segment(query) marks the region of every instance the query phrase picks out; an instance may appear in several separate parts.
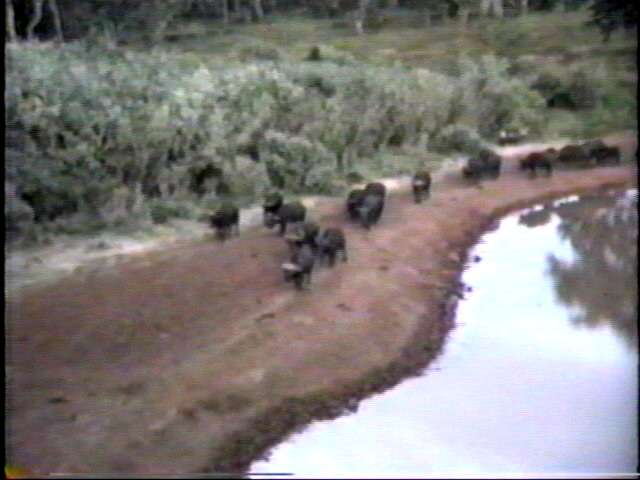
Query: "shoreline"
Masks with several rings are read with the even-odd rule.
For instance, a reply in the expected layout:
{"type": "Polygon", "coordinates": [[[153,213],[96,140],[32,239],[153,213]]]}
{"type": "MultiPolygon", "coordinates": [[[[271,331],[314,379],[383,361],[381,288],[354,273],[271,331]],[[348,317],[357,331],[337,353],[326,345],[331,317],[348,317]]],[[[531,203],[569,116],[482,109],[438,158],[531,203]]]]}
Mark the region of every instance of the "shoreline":
{"type": "Polygon", "coordinates": [[[499,220],[507,215],[540,203],[596,191],[623,190],[634,185],[632,181],[602,183],[595,187],[569,189],[514,202],[497,209],[467,235],[466,241],[453,247],[453,251],[459,258],[459,266],[454,276],[444,283],[438,300],[439,318],[431,322],[421,322],[412,340],[403,349],[399,356],[385,367],[372,369],[357,381],[334,391],[321,391],[302,397],[288,398],[259,416],[244,430],[232,436],[223,447],[214,453],[211,464],[196,473],[238,473],[249,479],[249,467],[256,461],[265,459],[272,448],[315,421],[332,420],[346,414],[355,413],[361,400],[393,388],[405,380],[422,375],[429,365],[442,351],[448,335],[454,327],[458,300],[463,298],[467,286],[460,280],[465,266],[469,261],[468,255],[474,245],[487,233],[495,229],[499,220]]]}
{"type": "MultiPolygon", "coordinates": [[[[209,227],[204,221],[174,219],[167,225],[154,225],[150,234],[138,229],[130,234],[107,232],[84,236],[61,235],[54,239],[53,244],[14,248],[5,245],[5,261],[6,279],[10,278],[10,291],[19,294],[24,290],[42,287],[83,271],[113,265],[130,257],[169,249],[185,243],[201,241],[213,236],[209,227]]],[[[507,146],[491,146],[503,157],[520,157],[530,151],[552,147],[558,148],[571,142],[566,138],[507,146]]],[[[240,228],[244,231],[259,228],[262,223],[262,207],[256,204],[240,210],[240,228]]],[[[451,175],[456,175],[462,166],[463,156],[447,158],[431,175],[435,183],[451,175]]],[[[307,195],[300,199],[310,212],[315,208],[327,208],[344,201],[343,196],[329,196],[307,195]]],[[[410,189],[410,177],[406,175],[376,179],[386,185],[388,192],[402,192],[410,189]]],[[[633,132],[623,131],[602,137],[614,143],[630,136],[633,132]]],[[[353,184],[349,188],[362,188],[365,184],[353,184]]]]}
{"type": "Polygon", "coordinates": [[[279,266],[287,247],[274,232],[258,228],[222,245],[204,241],[192,242],[158,253],[132,256],[128,261],[102,271],[79,273],[9,300],[8,385],[13,397],[22,399],[10,407],[10,463],[45,471],[171,474],[223,472],[243,473],[276,444],[311,421],[332,418],[356,408],[359,401],[420,373],[440,352],[454,323],[457,301],[466,288],[459,282],[470,248],[507,213],[543,201],[589,191],[637,185],[637,168],[634,164],[554,173],[551,178],[530,179],[518,172],[516,158],[509,158],[500,179],[472,186],[453,175],[434,184],[433,197],[420,205],[414,204],[407,187],[390,194],[380,224],[368,232],[347,221],[340,201],[314,207],[314,215],[323,225],[343,226],[348,239],[349,262],[314,272],[311,290],[298,293],[282,282],[279,266]],[[37,358],[39,368],[30,367],[37,358]]]}

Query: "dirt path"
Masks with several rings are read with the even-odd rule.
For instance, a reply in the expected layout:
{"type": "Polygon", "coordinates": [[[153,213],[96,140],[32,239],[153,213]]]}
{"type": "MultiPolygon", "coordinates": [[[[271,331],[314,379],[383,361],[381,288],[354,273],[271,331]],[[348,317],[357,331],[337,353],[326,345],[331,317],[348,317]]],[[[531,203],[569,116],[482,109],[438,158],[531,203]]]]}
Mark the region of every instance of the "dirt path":
{"type": "MultiPolygon", "coordinates": [[[[529,179],[515,170],[514,157],[510,157],[502,177],[475,187],[461,181],[457,175],[444,175],[435,185],[430,201],[414,206],[406,190],[391,195],[379,225],[367,232],[345,221],[341,201],[327,202],[314,209],[314,217],[324,224],[344,227],[349,242],[349,262],[314,272],[311,291],[297,292],[283,282],[279,266],[288,253],[285,244],[273,233],[257,227],[226,243],[192,242],[130,258],[127,262],[77,274],[50,285],[17,292],[9,299],[7,328],[9,401],[7,463],[36,472],[109,473],[179,473],[203,471],[213,466],[229,468],[246,465],[248,459],[273,439],[240,435],[250,426],[255,427],[255,415],[276,407],[286,398],[325,392],[361,397],[368,392],[352,392],[355,382],[389,365],[417,345],[434,356],[444,339],[443,307],[449,302],[464,261],[464,253],[495,217],[536,200],[607,186],[635,185],[636,169],[629,165],[580,171],[559,171],[550,178],[529,179]]],[[[274,417],[272,430],[281,435],[295,425],[274,417]]],[[[627,154],[635,149],[635,140],[622,144],[627,154]]]]}

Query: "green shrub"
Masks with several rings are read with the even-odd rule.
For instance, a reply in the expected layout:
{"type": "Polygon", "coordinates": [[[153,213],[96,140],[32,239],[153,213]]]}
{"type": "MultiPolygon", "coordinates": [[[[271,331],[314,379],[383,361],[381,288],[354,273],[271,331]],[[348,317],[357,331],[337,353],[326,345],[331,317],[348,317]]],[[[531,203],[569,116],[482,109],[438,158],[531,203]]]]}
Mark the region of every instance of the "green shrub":
{"type": "Polygon", "coordinates": [[[509,73],[510,62],[504,59],[499,59],[493,56],[482,56],[479,62],[474,62],[465,57],[460,60],[461,81],[463,85],[464,101],[467,106],[467,114],[478,126],[478,132],[485,138],[495,139],[500,131],[505,129],[524,130],[534,133],[539,132],[543,125],[545,102],[539,93],[531,89],[523,79],[512,77],[509,73]]]}
{"type": "Polygon", "coordinates": [[[149,210],[152,221],[157,224],[163,224],[172,218],[190,218],[192,215],[192,210],[183,203],[172,200],[152,200],[149,205],[149,210]]]}
{"type": "Polygon", "coordinates": [[[320,53],[320,48],[316,45],[311,48],[307,57],[306,58],[307,61],[318,61],[322,60],[322,57],[320,53]]]}
{"type": "Polygon", "coordinates": [[[271,130],[266,132],[263,148],[268,173],[271,177],[272,183],[278,187],[292,192],[299,193],[306,191],[320,193],[330,192],[334,174],[336,161],[334,155],[318,142],[314,142],[304,137],[287,135],[276,131],[271,130]]]}
{"type": "Polygon", "coordinates": [[[486,147],[486,143],[474,129],[464,125],[455,124],[444,128],[440,134],[429,143],[430,148],[437,152],[444,153],[458,152],[467,154],[471,156],[475,155],[482,149],[486,147]]]}
{"type": "Polygon", "coordinates": [[[489,126],[488,135],[505,126],[536,123],[535,95],[522,81],[509,78],[506,65],[494,59],[459,64],[459,78],[439,74],[426,69],[373,66],[355,62],[341,52],[321,45],[321,62],[212,63],[204,66],[195,57],[185,62],[182,55],[155,50],[142,53],[98,47],[80,42],[49,50],[25,46],[8,48],[6,104],[15,160],[7,163],[7,174],[33,213],[35,222],[42,225],[67,218],[95,217],[108,226],[150,213],[155,222],[164,222],[173,217],[189,215],[182,207],[204,198],[216,203],[222,196],[245,202],[276,186],[294,194],[335,192],[337,181],[350,171],[395,171],[397,162],[384,154],[387,149],[424,149],[429,139],[437,139],[446,128],[464,117],[489,126]]]}
{"type": "Polygon", "coordinates": [[[530,45],[532,40],[526,29],[516,19],[511,21],[493,22],[487,27],[482,30],[481,36],[490,44],[497,55],[504,56],[515,56],[521,50],[530,45]]]}
{"type": "Polygon", "coordinates": [[[313,46],[306,59],[308,61],[316,61],[329,62],[338,65],[356,65],[360,63],[349,53],[329,45],[324,44],[313,46]]]}
{"type": "Polygon", "coordinates": [[[249,43],[238,47],[235,51],[235,56],[240,60],[245,62],[254,60],[273,61],[279,61],[284,59],[284,53],[278,48],[276,46],[263,43],[249,43]]]}

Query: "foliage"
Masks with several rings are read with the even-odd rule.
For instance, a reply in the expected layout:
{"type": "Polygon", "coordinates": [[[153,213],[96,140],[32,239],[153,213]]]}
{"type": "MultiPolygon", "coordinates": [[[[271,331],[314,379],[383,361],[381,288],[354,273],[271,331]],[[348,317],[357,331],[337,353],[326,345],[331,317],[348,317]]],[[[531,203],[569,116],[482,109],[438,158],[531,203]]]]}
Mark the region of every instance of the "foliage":
{"type": "Polygon", "coordinates": [[[497,55],[512,57],[516,53],[523,50],[531,43],[531,39],[527,29],[522,26],[516,19],[510,21],[490,23],[481,33],[482,38],[493,48],[497,55]]]}
{"type": "Polygon", "coordinates": [[[339,50],[318,42],[321,61],[296,61],[272,52],[270,44],[238,48],[249,62],[228,61],[203,63],[199,57],[153,49],[143,52],[115,48],[90,41],[64,45],[56,50],[36,45],[12,45],[7,48],[7,69],[5,97],[8,147],[7,179],[14,185],[18,216],[12,219],[15,231],[34,225],[59,225],[70,219],[92,218],[103,225],[113,225],[134,218],[150,218],[157,222],[195,215],[189,205],[215,206],[226,197],[246,204],[273,187],[292,193],[332,193],[349,172],[358,172],[366,177],[403,172],[413,167],[395,150],[473,151],[504,128],[540,128],[543,99],[524,79],[511,76],[509,62],[490,57],[460,59],[452,77],[423,68],[376,66],[356,60],[339,50]]]}
{"type": "Polygon", "coordinates": [[[486,143],[475,130],[467,126],[458,124],[453,124],[445,128],[429,145],[434,151],[443,153],[456,152],[464,153],[471,156],[475,155],[486,146],[486,143]]]}
{"type": "Polygon", "coordinates": [[[558,108],[583,111],[606,107],[613,110],[626,110],[637,103],[633,96],[632,90],[624,85],[616,78],[611,76],[608,67],[604,63],[592,61],[587,64],[571,68],[562,69],[547,67],[532,76],[531,87],[543,96],[548,106],[558,108]]]}
{"type": "Polygon", "coordinates": [[[172,218],[187,218],[192,217],[191,211],[188,206],[183,203],[168,199],[166,200],[158,199],[154,199],[149,202],[149,209],[151,218],[154,223],[159,224],[165,223],[172,218]]]}
{"type": "Polygon", "coordinates": [[[608,41],[613,31],[622,28],[629,30],[633,28],[637,28],[638,20],[638,7],[637,2],[622,0],[594,0],[590,7],[592,17],[588,24],[595,26],[600,30],[605,41],[608,41]]]}
{"type": "Polygon", "coordinates": [[[464,103],[469,106],[469,115],[474,118],[480,134],[487,138],[495,139],[500,131],[505,129],[526,130],[533,132],[539,131],[543,124],[544,100],[538,93],[530,89],[524,80],[510,75],[509,70],[510,64],[507,60],[497,58],[493,56],[483,56],[477,64],[464,56],[460,61],[461,78],[464,94],[464,103]]]}
{"type": "Polygon", "coordinates": [[[275,46],[264,43],[252,42],[250,43],[241,45],[235,50],[236,58],[241,61],[263,60],[268,61],[277,61],[283,59],[284,55],[282,51],[275,46]]]}

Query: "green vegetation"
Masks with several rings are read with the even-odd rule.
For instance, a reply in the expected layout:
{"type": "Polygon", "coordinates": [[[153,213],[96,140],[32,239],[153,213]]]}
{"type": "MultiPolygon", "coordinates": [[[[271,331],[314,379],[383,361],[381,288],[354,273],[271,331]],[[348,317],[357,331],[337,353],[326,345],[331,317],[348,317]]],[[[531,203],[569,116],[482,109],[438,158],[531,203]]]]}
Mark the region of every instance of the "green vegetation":
{"type": "Polygon", "coordinates": [[[150,50],[144,40],[131,41],[126,47],[116,46],[108,28],[98,29],[86,39],[57,46],[46,44],[8,44],[6,48],[6,165],[5,214],[10,238],[38,241],[44,232],[84,232],[138,222],[164,223],[175,217],[198,219],[229,197],[241,205],[248,205],[275,187],[293,195],[342,193],[353,176],[365,179],[408,172],[453,151],[472,153],[492,142],[503,128],[527,128],[533,138],[556,136],[587,137],[618,129],[636,128],[635,37],[614,34],[605,46],[586,24],[585,12],[538,13],[507,20],[480,18],[463,29],[455,23],[417,25],[411,15],[391,15],[376,32],[359,35],[329,19],[270,17],[269,23],[229,25],[217,30],[203,22],[184,24],[184,35],[171,31],[150,50]]]}

